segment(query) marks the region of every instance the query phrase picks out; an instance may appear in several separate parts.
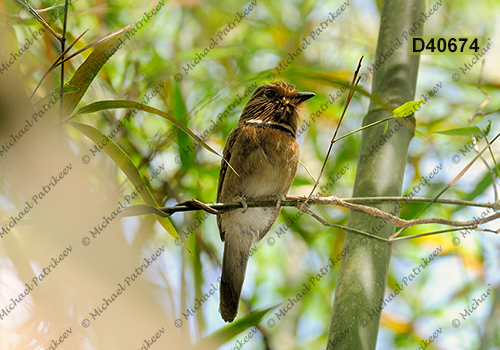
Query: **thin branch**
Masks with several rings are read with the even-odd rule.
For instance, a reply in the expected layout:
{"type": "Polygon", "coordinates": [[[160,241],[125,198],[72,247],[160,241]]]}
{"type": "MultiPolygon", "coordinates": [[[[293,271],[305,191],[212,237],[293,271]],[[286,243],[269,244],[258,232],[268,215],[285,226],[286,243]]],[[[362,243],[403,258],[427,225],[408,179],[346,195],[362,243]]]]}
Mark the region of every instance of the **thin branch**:
{"type": "MultiPolygon", "coordinates": [[[[436,224],[447,225],[455,227],[474,227],[500,218],[500,212],[494,214],[481,219],[462,221],[449,220],[438,218],[430,218],[406,220],[382,211],[377,208],[352,203],[334,196],[318,198],[295,197],[292,201],[289,200],[281,201],[281,206],[294,206],[303,211],[306,212],[324,224],[325,221],[312,214],[305,205],[305,201],[309,200],[309,204],[332,204],[352,210],[360,211],[368,214],[388,221],[397,227],[406,228],[418,225],[427,224],[436,224]]],[[[182,211],[203,210],[213,214],[244,207],[242,203],[229,203],[205,204],[198,201],[195,205],[194,203],[184,202],[177,206],[166,208],[151,208],[158,212],[163,212],[165,216],[170,216],[172,213],[182,211]]],[[[269,207],[276,206],[276,199],[272,197],[263,197],[251,202],[246,202],[246,207],[269,207]]],[[[498,209],[498,203],[488,205],[493,209],[498,209]]],[[[428,202],[432,203],[436,202],[436,199],[427,199],[428,202]]],[[[400,201],[405,200],[403,196],[400,201]]],[[[388,241],[393,241],[394,237],[388,241]]],[[[329,227],[334,224],[328,224],[329,227]]],[[[460,202],[459,205],[464,205],[460,202]]]]}
{"type": "Polygon", "coordinates": [[[334,140],[334,142],[336,142],[340,140],[353,134],[363,130],[374,126],[378,124],[386,122],[390,120],[400,118],[393,115],[393,116],[380,120],[377,121],[364,126],[348,133],[343,135],[340,137],[334,140]]]}
{"type": "Polygon", "coordinates": [[[357,86],[361,77],[358,77],[359,72],[361,67],[361,63],[364,57],[363,55],[359,61],[356,71],[354,73],[352,82],[347,99],[345,103],[343,111],[338,124],[331,141],[329,148],[318,177],[309,195],[304,204],[306,204],[312,196],[315,190],[319,184],[319,182],[323,173],[333,146],[335,142],[335,138],[342,122],[351,100],[355,92],[354,88],[357,86]]]}
{"type": "Polygon", "coordinates": [[[63,59],[65,54],[69,52],[74,45],[87,33],[89,29],[86,29],[67,49],[66,48],[44,74],[30,96],[30,99],[32,99],[34,95],[37,91],[48,74],[58,66],[58,62],[62,59],[63,59]]]}
{"type": "Polygon", "coordinates": [[[373,235],[366,232],[336,224],[332,224],[325,221],[307,209],[304,212],[310,215],[317,220],[322,224],[326,226],[337,228],[354,233],[370,237],[390,244],[394,241],[411,239],[416,238],[444,233],[459,231],[464,229],[468,230],[485,231],[496,233],[499,233],[494,231],[486,229],[481,229],[476,226],[466,227],[458,227],[458,228],[442,230],[429,232],[421,234],[399,237],[393,240],[383,238],[379,236],[373,235]]]}
{"type": "Polygon", "coordinates": [[[474,227],[462,227],[450,229],[435,231],[419,234],[400,237],[395,238],[393,241],[398,241],[412,239],[427,236],[444,233],[459,231],[464,229],[468,229],[481,230],[476,226],[472,226],[474,227]]]}
{"type": "MultiPolygon", "coordinates": [[[[463,176],[475,162],[485,151],[491,147],[491,146],[500,135],[500,132],[493,140],[484,147],[478,155],[467,164],[455,178],[451,180],[445,188],[435,197],[433,201],[428,204],[416,217],[413,221],[417,221],[417,218],[421,215],[432,205],[437,201],[437,199],[456,183],[456,182],[460,180],[463,176]]],[[[405,227],[400,225],[395,225],[402,228],[389,237],[389,241],[393,241],[397,236],[409,226],[405,227]]],[[[459,226],[457,225],[451,225],[454,226],[459,226]]]]}
{"type": "MultiPolygon", "coordinates": [[[[66,41],[67,21],[68,11],[69,3],[68,5],[68,0],[65,0],[64,14],[63,27],[63,32],[61,40],[61,51],[62,55],[61,58],[63,61],[64,57],[65,47],[66,41]]],[[[61,64],[61,71],[60,94],[60,121],[64,120],[63,119],[63,115],[64,87],[64,64],[65,63],[61,64]]]]}
{"type": "Polygon", "coordinates": [[[500,217],[500,212],[479,220],[455,221],[437,218],[431,218],[407,220],[403,219],[382,211],[380,209],[372,207],[349,203],[334,196],[330,197],[331,203],[348,209],[364,212],[372,216],[381,218],[387,220],[395,226],[405,228],[423,224],[437,224],[448,225],[456,227],[461,226],[474,226],[492,221],[500,217]]]}
{"type": "Polygon", "coordinates": [[[14,0],[26,9],[35,19],[53,35],[57,40],[61,42],[63,38],[62,36],[55,32],[37,12],[27,1],[19,0],[14,0]]]}
{"type": "Polygon", "coordinates": [[[30,97],[30,99],[32,98],[47,75],[58,66],[63,64],[87,49],[94,47],[109,39],[126,31],[132,27],[137,25],[141,22],[137,22],[134,24],[129,25],[117,31],[109,33],[102,38],[97,40],[81,49],[64,58],[63,56],[67,54],[68,52],[85,33],[87,33],[88,29],[83,32],[55,61],[42,77],[42,78],[33,92],[30,97]]]}
{"type": "Polygon", "coordinates": [[[389,243],[390,243],[387,239],[359,230],[344,226],[327,222],[314,213],[306,207],[305,202],[304,203],[299,204],[298,209],[311,216],[318,221],[324,226],[334,227],[339,229],[348,231],[366,236],[382,241],[389,243]]]}
{"type": "Polygon", "coordinates": [[[495,110],[486,112],[478,113],[477,116],[484,116],[497,113],[500,112],[500,109],[495,110]]]}
{"type": "Polygon", "coordinates": [[[80,54],[81,52],[85,51],[90,48],[94,47],[102,43],[103,42],[108,40],[127,31],[131,28],[140,24],[140,21],[133,24],[130,24],[119,30],[114,32],[109,33],[102,38],[95,41],[81,49],[73,53],[60,62],[56,64],[56,66],[65,62],[80,54]]]}
{"type": "MultiPolygon", "coordinates": [[[[53,10],[57,8],[64,7],[65,5],[66,4],[62,4],[60,5],[56,5],[41,9],[35,10],[38,13],[42,13],[47,12],[51,10],[53,10]]],[[[72,4],[78,1],[79,0],[74,0],[70,2],[68,2],[68,4],[72,4]]]]}
{"type": "MultiPolygon", "coordinates": [[[[497,178],[495,171],[490,167],[488,163],[484,158],[482,155],[480,158],[483,163],[489,172],[492,179],[492,185],[494,192],[495,203],[498,200],[497,182],[496,178],[497,178]]],[[[476,153],[479,153],[479,149],[477,144],[477,140],[475,136],[473,134],[473,146],[476,153]]],[[[491,147],[489,147],[489,151],[494,163],[495,167],[496,170],[499,164],[497,164],[492,150],[491,147]]],[[[485,135],[485,141],[487,145],[490,146],[489,140],[487,139],[487,135],[485,135]]]]}
{"type": "MultiPolygon", "coordinates": [[[[500,212],[494,214],[485,218],[465,221],[454,221],[436,218],[405,220],[382,211],[377,208],[356,204],[352,202],[365,202],[371,204],[381,202],[399,202],[430,203],[434,202],[443,204],[464,205],[489,208],[493,210],[499,210],[499,203],[481,203],[459,200],[437,200],[433,198],[380,197],[341,199],[335,196],[323,197],[287,196],[286,200],[280,202],[282,206],[291,206],[295,207],[311,216],[325,226],[337,228],[389,243],[395,241],[404,240],[466,229],[471,230],[499,233],[500,229],[496,231],[481,228],[477,226],[500,218],[500,212]],[[321,205],[332,204],[352,210],[361,211],[390,222],[395,226],[405,228],[423,224],[437,224],[453,226],[457,228],[436,231],[391,239],[384,238],[359,230],[327,222],[313,212],[307,207],[313,204],[321,205]],[[308,206],[304,204],[308,199],[308,206]]],[[[207,204],[191,199],[172,207],[156,208],[142,205],[130,207],[124,211],[124,215],[155,214],[166,217],[176,212],[203,210],[212,214],[217,214],[234,209],[243,208],[243,203],[225,203],[207,204]],[[134,212],[134,207],[141,209],[149,208],[149,210],[134,212]]],[[[275,197],[264,197],[246,202],[248,208],[263,207],[275,207],[277,202],[275,197]]]]}
{"type": "MultiPolygon", "coordinates": [[[[469,119],[470,124],[472,124],[472,121],[478,116],[480,111],[481,111],[490,103],[492,99],[490,94],[483,90],[482,85],[482,79],[484,71],[484,59],[482,63],[479,77],[478,78],[477,87],[486,98],[480,105],[477,109],[469,119]]],[[[498,193],[497,188],[496,177],[494,172],[489,165],[485,159],[481,155],[481,160],[490,173],[492,177],[492,183],[495,197],[495,201],[498,201],[498,193]]],[[[479,150],[477,146],[477,140],[474,134],[472,137],[473,141],[474,149],[479,154],[479,150]]],[[[492,150],[490,147],[489,151],[494,163],[496,168],[497,166],[496,161],[492,150]]],[[[487,135],[485,135],[485,141],[489,146],[489,143],[487,139],[487,135]]],[[[491,119],[490,121],[489,127],[491,127],[491,119]]]]}
{"type": "MultiPolygon", "coordinates": [[[[412,197],[414,198],[400,197],[394,197],[366,197],[348,198],[326,197],[313,197],[308,200],[308,205],[325,205],[334,204],[331,199],[336,198],[342,202],[356,204],[372,204],[390,202],[421,203],[428,203],[434,201],[434,198],[412,197]]],[[[496,211],[500,209],[500,203],[483,203],[463,200],[439,199],[435,203],[442,204],[490,208],[496,211]]],[[[169,215],[178,212],[186,212],[199,210],[203,210],[213,214],[211,211],[190,205],[186,204],[186,202],[182,202],[175,206],[158,208],[162,212],[169,215]]],[[[262,207],[276,207],[276,197],[264,197],[245,202],[249,208],[262,207]]],[[[243,203],[217,203],[213,204],[205,204],[203,205],[219,212],[241,208],[243,208],[243,203]]],[[[282,200],[279,206],[286,207],[296,207],[305,202],[307,196],[286,196],[286,200],[282,200]]]]}

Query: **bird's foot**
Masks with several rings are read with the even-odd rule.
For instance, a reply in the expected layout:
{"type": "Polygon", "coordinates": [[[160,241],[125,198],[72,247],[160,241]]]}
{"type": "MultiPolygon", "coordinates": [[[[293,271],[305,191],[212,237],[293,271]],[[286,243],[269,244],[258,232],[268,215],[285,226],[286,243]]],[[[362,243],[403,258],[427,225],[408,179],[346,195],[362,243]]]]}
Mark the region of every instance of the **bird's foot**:
{"type": "Polygon", "coordinates": [[[217,214],[219,213],[217,210],[212,208],[208,205],[196,199],[190,199],[176,204],[176,206],[184,205],[190,207],[203,210],[209,213],[213,214],[217,214]]]}
{"type": "Polygon", "coordinates": [[[232,199],[236,202],[241,203],[243,205],[243,209],[242,213],[245,213],[248,207],[246,200],[246,197],[242,196],[237,196],[232,199]]]}
{"type": "Polygon", "coordinates": [[[283,201],[286,201],[286,196],[280,193],[278,193],[274,195],[277,197],[276,209],[280,209],[281,205],[282,200],[283,201]]]}

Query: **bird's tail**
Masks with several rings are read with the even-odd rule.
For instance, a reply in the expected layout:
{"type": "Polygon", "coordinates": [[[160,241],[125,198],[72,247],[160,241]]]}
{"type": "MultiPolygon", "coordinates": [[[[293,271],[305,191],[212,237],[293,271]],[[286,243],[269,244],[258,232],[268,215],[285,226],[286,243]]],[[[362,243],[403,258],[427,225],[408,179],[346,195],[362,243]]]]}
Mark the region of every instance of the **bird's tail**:
{"type": "Polygon", "coordinates": [[[249,258],[249,253],[252,241],[244,239],[240,239],[226,235],[224,250],[222,269],[222,274],[220,288],[220,304],[219,311],[225,322],[232,322],[237,315],[240,296],[246,272],[247,263],[249,258]]]}

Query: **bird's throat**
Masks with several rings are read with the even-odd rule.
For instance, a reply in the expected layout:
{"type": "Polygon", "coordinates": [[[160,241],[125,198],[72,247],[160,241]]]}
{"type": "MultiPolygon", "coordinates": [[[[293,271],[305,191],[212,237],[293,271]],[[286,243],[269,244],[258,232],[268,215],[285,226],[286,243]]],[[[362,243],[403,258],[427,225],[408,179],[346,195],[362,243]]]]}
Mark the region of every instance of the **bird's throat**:
{"type": "Polygon", "coordinates": [[[244,123],[251,126],[261,128],[268,128],[280,130],[289,134],[294,138],[296,138],[296,135],[293,130],[292,127],[286,124],[267,121],[265,122],[259,119],[249,119],[251,120],[246,120],[244,123]]]}

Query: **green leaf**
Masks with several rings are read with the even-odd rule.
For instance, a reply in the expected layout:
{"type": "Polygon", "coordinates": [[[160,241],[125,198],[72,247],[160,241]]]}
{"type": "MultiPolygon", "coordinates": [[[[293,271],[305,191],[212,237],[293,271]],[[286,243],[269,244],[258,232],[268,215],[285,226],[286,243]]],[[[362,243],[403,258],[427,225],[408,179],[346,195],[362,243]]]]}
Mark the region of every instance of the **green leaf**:
{"type": "Polygon", "coordinates": [[[396,117],[405,117],[410,115],[416,111],[425,101],[426,100],[418,100],[416,101],[409,101],[405,103],[399,107],[395,109],[394,108],[393,115],[396,117]]]}
{"type": "MultiPolygon", "coordinates": [[[[493,183],[493,179],[490,173],[491,172],[485,172],[485,173],[482,178],[478,181],[479,180],[475,180],[476,186],[473,190],[466,194],[465,194],[463,199],[471,201],[477,199],[475,198],[485,193],[486,189],[493,183]]],[[[496,167],[497,172],[500,172],[500,166],[496,167]]],[[[492,169],[496,169],[494,168],[492,167],[492,169]]]]}
{"type": "Polygon", "coordinates": [[[312,179],[314,182],[315,184],[317,180],[316,180],[314,176],[303,162],[299,160],[299,164],[302,165],[302,166],[306,171],[312,179]]]}
{"type": "Polygon", "coordinates": [[[247,329],[258,324],[267,313],[271,310],[275,308],[281,304],[278,304],[270,308],[263,310],[257,310],[252,312],[247,316],[217,331],[202,339],[198,344],[197,348],[201,349],[201,348],[205,349],[205,344],[218,347],[227,342],[233,338],[247,329]]]}
{"type": "MultiPolygon", "coordinates": [[[[79,87],[74,85],[69,85],[71,84],[67,83],[64,86],[64,95],[71,93],[77,92],[80,88],[79,87]]],[[[51,95],[60,93],[60,87],[56,87],[51,94],[51,95]]]]}
{"type": "Polygon", "coordinates": [[[435,132],[435,133],[439,133],[444,135],[453,136],[466,136],[477,135],[481,135],[481,131],[479,127],[475,126],[471,127],[469,127],[457,128],[435,132]]]}
{"type": "Polygon", "coordinates": [[[106,41],[97,46],[96,48],[82,64],[78,68],[69,82],[68,85],[78,87],[77,91],[71,93],[65,94],[64,101],[64,109],[65,115],[71,114],[83,97],[91,83],[95,78],[102,67],[108,60],[118,49],[119,45],[118,41],[119,37],[117,37],[113,40],[106,41]]]}
{"type": "MultiPolygon", "coordinates": [[[[73,122],[70,124],[93,141],[98,144],[102,143],[104,141],[108,142],[101,148],[105,153],[109,155],[112,160],[118,165],[135,187],[143,186],[143,180],[138,170],[129,157],[114,141],[97,129],[89,125],[73,122]]],[[[182,243],[175,229],[169,220],[165,218],[157,217],[158,222],[161,224],[170,235],[182,243]]],[[[146,204],[156,207],[159,207],[151,193],[149,183],[145,187],[144,185],[145,190],[141,191],[140,194],[146,204]]]]}
{"type": "Polygon", "coordinates": [[[484,136],[488,136],[489,133],[491,129],[491,120],[489,120],[488,124],[484,132],[484,136]]]}
{"type": "MultiPolygon", "coordinates": [[[[189,116],[183,95],[182,89],[180,84],[174,84],[173,88],[172,101],[174,107],[172,112],[174,118],[180,122],[185,125],[189,125],[189,116]]],[[[195,157],[196,156],[195,152],[188,152],[182,151],[187,149],[191,145],[192,141],[185,133],[180,130],[177,130],[177,143],[178,151],[180,158],[180,164],[184,171],[194,165],[195,157]]]]}
{"type": "Polygon", "coordinates": [[[141,205],[133,205],[124,209],[122,212],[123,217],[124,216],[139,216],[146,215],[155,214],[161,217],[169,217],[170,215],[153,206],[140,204],[141,205]]]}
{"type": "Polygon", "coordinates": [[[222,158],[220,154],[209,146],[194,133],[188,128],[178,120],[167,113],[150,106],[141,103],[128,100],[105,100],[92,103],[88,105],[82,107],[73,115],[92,113],[103,110],[123,108],[130,109],[136,109],[145,111],[159,116],[164,118],[177,126],[194,139],[202,145],[206,149],[222,158]]]}
{"type": "Polygon", "coordinates": [[[383,134],[385,134],[388,128],[388,122],[387,120],[384,124],[384,130],[383,134]]]}

